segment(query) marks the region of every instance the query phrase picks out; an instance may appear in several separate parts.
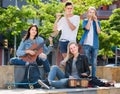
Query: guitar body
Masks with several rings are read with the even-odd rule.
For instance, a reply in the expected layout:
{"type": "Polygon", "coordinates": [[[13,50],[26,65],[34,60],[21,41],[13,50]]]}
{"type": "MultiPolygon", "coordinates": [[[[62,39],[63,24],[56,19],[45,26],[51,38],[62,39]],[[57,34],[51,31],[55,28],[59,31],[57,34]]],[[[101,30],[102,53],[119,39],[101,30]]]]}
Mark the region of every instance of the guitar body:
{"type": "Polygon", "coordinates": [[[32,50],[35,51],[36,54],[34,55],[27,54],[24,56],[20,56],[21,59],[26,62],[32,63],[36,61],[38,55],[43,52],[43,50],[41,46],[39,49],[37,44],[33,44],[28,50],[32,50]]]}

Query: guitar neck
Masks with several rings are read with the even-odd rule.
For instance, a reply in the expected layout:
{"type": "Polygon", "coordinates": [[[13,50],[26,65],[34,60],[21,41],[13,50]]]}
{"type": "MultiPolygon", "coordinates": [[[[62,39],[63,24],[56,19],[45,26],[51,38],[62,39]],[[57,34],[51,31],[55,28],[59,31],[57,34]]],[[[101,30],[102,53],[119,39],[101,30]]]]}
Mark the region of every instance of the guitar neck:
{"type": "Polygon", "coordinates": [[[46,39],[46,40],[38,45],[36,49],[37,50],[44,46],[44,43],[45,45],[48,41],[48,39],[46,39]]]}

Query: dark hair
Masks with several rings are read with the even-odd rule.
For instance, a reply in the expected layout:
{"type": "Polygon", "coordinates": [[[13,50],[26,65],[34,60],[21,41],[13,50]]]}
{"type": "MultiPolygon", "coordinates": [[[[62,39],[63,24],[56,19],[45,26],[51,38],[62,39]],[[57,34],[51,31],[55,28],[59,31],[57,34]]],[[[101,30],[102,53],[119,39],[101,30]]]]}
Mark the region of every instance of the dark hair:
{"type": "Polygon", "coordinates": [[[36,27],[37,34],[35,35],[34,40],[38,35],[38,29],[37,25],[33,24],[28,28],[28,29],[27,33],[24,38],[24,41],[28,39],[30,36],[30,31],[32,27],[36,27]]]}
{"type": "Polygon", "coordinates": [[[73,5],[72,2],[66,2],[65,5],[65,7],[72,5],[73,5]]]}

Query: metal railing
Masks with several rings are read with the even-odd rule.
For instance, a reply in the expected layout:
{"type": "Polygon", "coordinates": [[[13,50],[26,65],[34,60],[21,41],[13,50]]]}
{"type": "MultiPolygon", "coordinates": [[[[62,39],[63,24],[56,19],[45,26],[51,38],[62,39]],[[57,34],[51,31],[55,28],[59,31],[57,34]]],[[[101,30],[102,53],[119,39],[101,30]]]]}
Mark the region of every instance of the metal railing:
{"type": "Polygon", "coordinates": [[[118,58],[120,58],[120,48],[116,47],[115,52],[115,63],[117,66],[118,62],[118,58]]]}

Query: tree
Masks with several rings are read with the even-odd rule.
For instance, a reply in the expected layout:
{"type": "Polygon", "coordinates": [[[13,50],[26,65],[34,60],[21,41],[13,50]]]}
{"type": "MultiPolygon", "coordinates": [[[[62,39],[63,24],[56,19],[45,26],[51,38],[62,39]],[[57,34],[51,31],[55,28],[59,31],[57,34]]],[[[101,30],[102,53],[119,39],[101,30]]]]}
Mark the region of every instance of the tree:
{"type": "Polygon", "coordinates": [[[110,17],[109,21],[111,29],[111,30],[115,30],[119,32],[120,32],[120,8],[114,10],[112,15],[110,17]]]}
{"type": "MultiPolygon", "coordinates": [[[[59,2],[56,0],[45,0],[42,2],[43,0],[26,0],[28,4],[29,5],[25,5],[20,9],[16,8],[18,7],[10,6],[6,9],[0,8],[0,14],[1,12],[0,19],[0,33],[4,34],[5,38],[6,37],[10,36],[9,37],[10,44],[14,45],[13,44],[13,38],[11,38],[11,35],[17,35],[17,37],[21,37],[20,35],[22,31],[27,29],[29,24],[31,23],[27,22],[28,19],[38,19],[39,21],[39,34],[45,37],[46,39],[49,36],[52,31],[54,22],[55,20],[55,14],[58,12],[63,12],[64,3],[59,2]]],[[[75,9],[74,13],[78,15],[84,14],[86,10],[87,10],[89,6],[95,6],[97,9],[100,5],[104,5],[111,4],[113,0],[72,0],[74,4],[75,8],[75,9]]],[[[79,30],[78,35],[78,39],[79,41],[83,32],[81,26],[81,24],[79,30]]],[[[20,38],[17,43],[19,43],[21,38],[20,38]]]]}
{"type": "Polygon", "coordinates": [[[9,43],[12,47],[14,42],[12,41],[14,40],[13,37],[15,35],[17,35],[18,39],[18,43],[19,43],[21,39],[19,39],[20,34],[22,31],[27,29],[29,24],[28,22],[27,24],[27,19],[34,19],[32,18],[36,17],[36,12],[34,11],[35,9],[34,7],[30,5],[25,5],[27,6],[23,6],[21,10],[16,7],[12,6],[10,6],[6,9],[0,8],[1,13],[0,18],[0,25],[1,23],[0,28],[0,34],[4,34],[4,37],[8,39],[9,41],[9,43]]]}
{"type": "Polygon", "coordinates": [[[116,46],[120,47],[120,17],[119,12],[120,14],[120,8],[114,10],[112,15],[111,15],[109,20],[107,20],[101,21],[102,25],[101,23],[102,27],[102,31],[99,38],[100,38],[100,47],[99,54],[104,56],[107,57],[113,57],[111,56],[115,55],[115,49],[112,49],[116,47],[116,46]]]}

